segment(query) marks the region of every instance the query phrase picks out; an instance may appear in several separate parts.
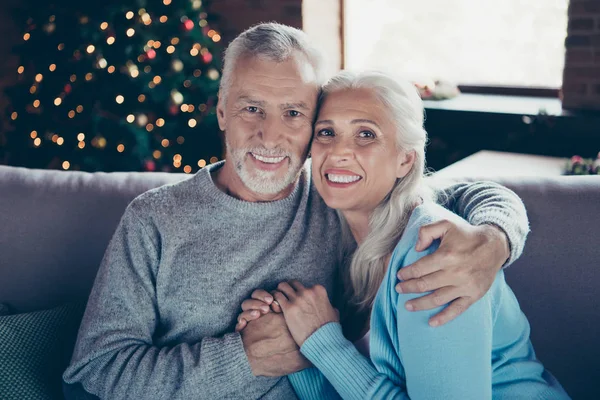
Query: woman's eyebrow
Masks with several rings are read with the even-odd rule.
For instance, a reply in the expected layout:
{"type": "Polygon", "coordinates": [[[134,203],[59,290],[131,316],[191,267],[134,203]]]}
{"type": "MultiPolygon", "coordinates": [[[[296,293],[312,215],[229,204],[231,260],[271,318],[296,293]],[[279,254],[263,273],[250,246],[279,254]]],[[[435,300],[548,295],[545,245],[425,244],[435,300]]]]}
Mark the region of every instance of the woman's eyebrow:
{"type": "Polygon", "coordinates": [[[369,123],[376,126],[379,129],[381,129],[377,123],[375,121],[367,119],[355,119],[351,121],[352,124],[369,123]]]}
{"type": "Polygon", "coordinates": [[[331,120],[320,120],[316,122],[315,125],[322,124],[328,124],[333,125],[333,121],[331,120]]]}

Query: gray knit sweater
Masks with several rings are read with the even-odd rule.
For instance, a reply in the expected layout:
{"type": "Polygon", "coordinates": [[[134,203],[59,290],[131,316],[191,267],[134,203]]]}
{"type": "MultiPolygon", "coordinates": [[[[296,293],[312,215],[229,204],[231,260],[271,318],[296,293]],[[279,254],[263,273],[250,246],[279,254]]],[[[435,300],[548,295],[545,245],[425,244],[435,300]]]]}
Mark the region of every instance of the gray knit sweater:
{"type": "MultiPolygon", "coordinates": [[[[139,196],[128,206],[106,252],[89,299],[71,362],[63,377],[67,386],[77,384],[90,394],[106,399],[201,399],[241,398],[288,399],[296,397],[287,378],[253,377],[239,334],[232,333],[241,302],[256,288],[274,289],[281,280],[298,279],[306,285],[323,284],[331,294],[340,238],[338,216],[326,206],[311,183],[309,169],[305,168],[293,193],[283,200],[265,203],[245,202],[226,195],[214,185],[210,172],[222,167],[222,162],[205,168],[186,181],[154,189],[139,196]]],[[[449,195],[447,206],[474,224],[494,223],[506,231],[511,245],[511,262],[520,255],[529,228],[523,203],[510,191],[492,183],[458,184],[445,190],[449,195]]]]}

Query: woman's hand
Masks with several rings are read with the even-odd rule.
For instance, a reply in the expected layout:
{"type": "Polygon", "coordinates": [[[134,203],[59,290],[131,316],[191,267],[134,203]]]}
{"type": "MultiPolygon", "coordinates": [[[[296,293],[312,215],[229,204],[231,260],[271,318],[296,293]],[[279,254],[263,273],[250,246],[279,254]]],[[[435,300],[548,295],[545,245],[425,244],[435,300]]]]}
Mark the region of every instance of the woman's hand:
{"type": "Polygon", "coordinates": [[[322,326],[330,322],[339,322],[339,313],[331,304],[328,297],[326,289],[320,285],[316,285],[310,288],[305,288],[299,281],[290,281],[289,283],[283,282],[278,285],[278,290],[273,292],[274,297],[283,312],[289,331],[300,348],[304,342],[308,337],[322,326]]]}
{"type": "MultiPolygon", "coordinates": [[[[258,289],[252,293],[251,298],[244,301],[241,306],[243,311],[238,316],[237,321],[238,321],[235,327],[235,332],[239,332],[245,328],[248,322],[258,319],[261,316],[270,312],[274,301],[273,296],[264,290],[258,289]]],[[[274,307],[274,311],[281,312],[278,307],[274,307]]]]}

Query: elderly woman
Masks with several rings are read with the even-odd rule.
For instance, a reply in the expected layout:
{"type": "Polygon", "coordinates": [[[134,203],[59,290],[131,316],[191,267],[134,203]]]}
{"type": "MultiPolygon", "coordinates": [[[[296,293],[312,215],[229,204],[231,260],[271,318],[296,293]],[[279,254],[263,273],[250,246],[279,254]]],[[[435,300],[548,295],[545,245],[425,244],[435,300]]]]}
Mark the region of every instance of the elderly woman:
{"type": "Polygon", "coordinates": [[[352,73],[342,72],[330,80],[323,89],[322,105],[317,119],[312,147],[312,174],[316,187],[328,206],[337,209],[346,232],[343,248],[348,264],[343,271],[345,284],[344,333],[339,316],[323,287],[306,288],[297,281],[281,283],[273,294],[278,306],[274,311],[282,311],[291,334],[303,353],[315,367],[290,375],[290,380],[300,398],[318,398],[371,399],[375,398],[426,399],[568,399],[567,393],[536,358],[529,337],[529,325],[501,270],[487,294],[460,317],[444,326],[432,328],[427,320],[439,310],[411,314],[404,305],[414,294],[398,294],[395,289],[397,271],[436,250],[438,243],[419,235],[419,228],[424,225],[457,217],[434,202],[432,192],[424,182],[426,132],[423,128],[423,105],[414,87],[377,72],[352,73]]]}

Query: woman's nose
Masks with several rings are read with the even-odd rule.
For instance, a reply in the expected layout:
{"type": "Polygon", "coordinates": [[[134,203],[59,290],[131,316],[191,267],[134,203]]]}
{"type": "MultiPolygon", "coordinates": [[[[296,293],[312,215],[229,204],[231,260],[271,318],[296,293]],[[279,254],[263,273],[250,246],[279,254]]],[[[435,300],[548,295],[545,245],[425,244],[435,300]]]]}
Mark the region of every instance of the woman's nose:
{"type": "Polygon", "coordinates": [[[338,137],[334,142],[330,150],[330,156],[338,160],[344,160],[352,158],[353,152],[352,144],[348,141],[338,137]]]}

